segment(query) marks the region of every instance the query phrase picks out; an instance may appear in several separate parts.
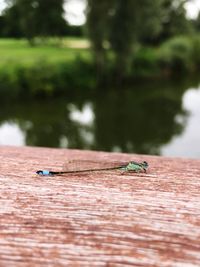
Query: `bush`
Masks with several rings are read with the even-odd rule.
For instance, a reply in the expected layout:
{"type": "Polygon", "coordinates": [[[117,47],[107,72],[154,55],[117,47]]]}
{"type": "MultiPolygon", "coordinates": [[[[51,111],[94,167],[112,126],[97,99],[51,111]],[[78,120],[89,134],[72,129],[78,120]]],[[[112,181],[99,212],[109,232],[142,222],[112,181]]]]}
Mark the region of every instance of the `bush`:
{"type": "Polygon", "coordinates": [[[196,35],[194,36],[192,36],[190,40],[192,45],[192,61],[194,64],[196,69],[198,70],[200,67],[200,36],[196,35]]]}
{"type": "Polygon", "coordinates": [[[40,60],[35,62],[31,65],[12,65],[12,68],[8,65],[0,70],[0,95],[7,97],[11,96],[12,99],[17,98],[24,98],[38,96],[48,96],[62,95],[71,92],[75,89],[82,89],[86,88],[89,89],[95,86],[95,79],[94,70],[92,64],[79,58],[74,61],[70,62],[51,63],[45,60],[40,60]]]}
{"type": "MultiPolygon", "coordinates": [[[[77,57],[59,57],[50,61],[49,56],[53,53],[47,54],[43,57],[39,54],[37,50],[32,50],[31,57],[29,51],[25,50],[24,57],[28,55],[32,61],[20,61],[16,63],[11,56],[12,62],[9,57],[0,66],[0,98],[4,100],[8,99],[13,100],[13,99],[28,98],[39,96],[43,96],[52,97],[58,95],[62,95],[75,92],[76,89],[91,89],[96,87],[98,81],[95,73],[95,69],[90,56],[83,54],[77,57]],[[38,53],[35,60],[34,53],[38,53]]],[[[187,36],[182,37],[174,37],[166,42],[158,48],[144,47],[140,47],[134,55],[131,73],[131,77],[135,78],[163,77],[163,75],[186,73],[192,72],[200,68],[200,36],[187,36]]],[[[105,80],[111,83],[114,81],[111,79],[114,67],[113,64],[112,53],[108,53],[110,57],[106,66],[105,80]]],[[[9,45],[5,44],[6,48],[9,45]]],[[[70,55],[69,50],[67,55],[70,55]]]]}
{"type": "Polygon", "coordinates": [[[132,70],[134,76],[139,77],[161,77],[164,75],[170,76],[171,75],[178,75],[184,73],[191,73],[200,69],[200,36],[195,35],[193,36],[181,36],[172,38],[167,41],[158,48],[144,47],[140,48],[135,55],[133,62],[133,66],[132,70]]]}
{"type": "Polygon", "coordinates": [[[184,72],[188,71],[192,71],[194,67],[194,63],[192,59],[192,55],[193,51],[192,43],[189,37],[176,37],[169,40],[163,44],[160,48],[158,53],[159,57],[159,61],[161,69],[167,69],[171,71],[169,72],[176,73],[184,72]]]}
{"type": "Polygon", "coordinates": [[[15,68],[10,68],[10,66],[8,64],[6,67],[5,65],[3,69],[1,66],[0,71],[0,99],[2,99],[5,101],[15,100],[19,98],[20,94],[20,86],[17,73],[16,74],[15,68]]]}
{"type": "Polygon", "coordinates": [[[151,48],[143,47],[139,49],[134,58],[133,63],[133,75],[137,77],[143,76],[141,77],[152,76],[157,76],[159,73],[158,57],[155,49],[151,48]]]}

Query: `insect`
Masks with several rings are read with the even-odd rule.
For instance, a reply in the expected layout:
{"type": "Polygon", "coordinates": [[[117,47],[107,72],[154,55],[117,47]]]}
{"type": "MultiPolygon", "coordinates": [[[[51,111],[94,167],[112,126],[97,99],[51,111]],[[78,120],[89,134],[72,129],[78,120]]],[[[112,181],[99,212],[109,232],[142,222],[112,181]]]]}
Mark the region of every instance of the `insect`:
{"type": "Polygon", "coordinates": [[[147,168],[148,168],[148,164],[146,161],[140,162],[131,161],[127,163],[126,164],[106,167],[98,168],[93,168],[77,169],[62,171],[58,171],[40,170],[36,171],[36,174],[43,176],[49,176],[74,173],[79,173],[95,171],[99,171],[116,170],[120,170],[124,172],[146,172],[147,168]]]}

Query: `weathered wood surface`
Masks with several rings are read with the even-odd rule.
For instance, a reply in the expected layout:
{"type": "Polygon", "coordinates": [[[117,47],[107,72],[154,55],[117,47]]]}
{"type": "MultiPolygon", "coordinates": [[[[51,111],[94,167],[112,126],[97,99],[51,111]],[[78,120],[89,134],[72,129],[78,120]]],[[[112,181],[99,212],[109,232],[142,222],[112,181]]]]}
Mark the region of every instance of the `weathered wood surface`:
{"type": "Polygon", "coordinates": [[[175,266],[179,267],[200,266],[200,160],[173,159],[153,156],[145,156],[60,149],[0,147],[0,266],[122,266],[175,266]],[[147,174],[130,174],[122,175],[114,171],[108,171],[51,177],[40,177],[33,174],[36,170],[46,168],[59,170],[64,162],[70,159],[84,159],[101,160],[102,164],[107,161],[120,160],[148,160],[150,167],[147,174]]]}

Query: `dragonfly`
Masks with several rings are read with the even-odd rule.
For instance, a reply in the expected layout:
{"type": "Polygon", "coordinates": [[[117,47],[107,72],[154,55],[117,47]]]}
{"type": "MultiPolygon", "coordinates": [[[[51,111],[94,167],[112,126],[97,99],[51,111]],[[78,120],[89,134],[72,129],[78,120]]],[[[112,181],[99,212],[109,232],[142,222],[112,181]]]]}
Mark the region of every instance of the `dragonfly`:
{"type": "Polygon", "coordinates": [[[41,170],[36,171],[36,174],[43,176],[50,176],[66,174],[70,174],[77,173],[102,171],[116,170],[120,170],[123,172],[145,172],[145,174],[149,165],[146,161],[140,162],[131,161],[125,164],[106,167],[98,168],[93,168],[79,169],[75,169],[60,171],[41,170]]]}

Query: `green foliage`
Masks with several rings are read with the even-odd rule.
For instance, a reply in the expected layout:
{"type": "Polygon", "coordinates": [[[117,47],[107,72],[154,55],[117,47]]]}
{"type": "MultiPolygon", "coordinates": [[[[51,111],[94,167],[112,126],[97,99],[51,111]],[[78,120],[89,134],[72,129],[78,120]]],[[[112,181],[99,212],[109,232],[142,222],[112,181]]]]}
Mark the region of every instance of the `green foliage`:
{"type": "Polygon", "coordinates": [[[44,96],[48,96],[63,95],[69,93],[73,93],[74,90],[87,88],[88,89],[94,87],[95,83],[95,78],[93,69],[92,65],[85,61],[77,57],[76,61],[68,63],[66,62],[64,63],[62,62],[54,64],[49,62],[42,59],[29,66],[21,65],[17,65],[13,66],[11,70],[5,69],[0,69],[0,93],[5,94],[12,95],[12,98],[25,97],[44,96]]]}
{"type": "Polygon", "coordinates": [[[87,29],[88,35],[91,41],[94,58],[98,75],[101,76],[103,72],[107,62],[106,61],[106,49],[104,45],[106,40],[108,39],[109,25],[109,19],[111,10],[114,0],[106,1],[108,0],[95,1],[97,0],[88,0],[87,11],[87,29]]]}
{"type": "Polygon", "coordinates": [[[59,94],[65,94],[69,92],[73,92],[76,89],[90,88],[94,87],[95,81],[94,69],[89,51],[80,47],[87,45],[86,40],[74,38],[68,38],[63,40],[62,47],[54,46],[46,44],[34,47],[31,47],[27,45],[26,41],[22,40],[18,41],[10,39],[0,39],[0,47],[2,54],[0,65],[0,95],[5,93],[12,98],[27,97],[31,97],[39,95],[53,96],[59,94]]]}
{"type": "Polygon", "coordinates": [[[109,43],[115,58],[115,63],[116,75],[118,78],[122,78],[128,74],[131,68],[133,49],[137,40],[139,40],[141,35],[151,32],[151,35],[157,34],[160,30],[161,19],[160,10],[162,0],[144,0],[142,4],[138,1],[134,0],[122,0],[102,1],[88,0],[88,10],[87,23],[89,31],[89,36],[94,48],[96,61],[103,62],[105,63],[100,65],[106,66],[105,61],[105,57],[104,55],[106,50],[103,45],[106,41],[109,43]]]}
{"type": "MultiPolygon", "coordinates": [[[[119,79],[131,74],[132,68],[131,69],[133,58],[138,59],[134,55],[136,51],[137,42],[145,44],[149,43],[153,44],[157,44],[173,36],[192,32],[192,25],[186,17],[185,3],[189,0],[143,0],[142,2],[135,0],[122,0],[102,1],[88,0],[87,24],[89,32],[89,37],[93,46],[95,59],[103,69],[107,66],[108,60],[105,56],[107,51],[104,45],[106,40],[110,49],[114,56],[114,60],[113,62],[117,79],[119,79]]],[[[177,63],[174,62],[175,66],[180,60],[180,54],[177,58],[177,63]]],[[[138,65],[137,61],[135,65],[138,65]]]]}
{"type": "Polygon", "coordinates": [[[187,71],[192,71],[194,63],[192,53],[193,55],[193,44],[192,40],[188,37],[176,37],[164,43],[161,47],[159,52],[160,56],[160,59],[161,67],[165,69],[169,69],[170,71],[175,73],[187,71]]]}
{"type": "Polygon", "coordinates": [[[154,47],[140,47],[135,53],[133,62],[131,75],[134,77],[160,77],[167,76],[182,75],[183,73],[190,74],[200,69],[200,36],[194,35],[189,36],[183,36],[175,37],[170,39],[164,43],[158,48],[154,47]]]}
{"type": "MultiPolygon", "coordinates": [[[[19,41],[8,39],[0,40],[0,48],[2,52],[0,67],[0,97],[4,95],[9,99],[29,98],[33,97],[42,96],[52,97],[59,95],[73,94],[77,89],[86,90],[95,88],[97,84],[94,65],[92,60],[91,53],[88,49],[75,47],[87,44],[85,40],[80,40],[73,38],[63,40],[63,47],[57,47],[53,45],[45,45],[34,47],[29,47],[23,39],[19,41]]],[[[145,47],[139,46],[132,56],[133,60],[130,73],[128,77],[132,79],[139,78],[160,78],[164,75],[176,75],[184,73],[191,73],[200,69],[200,36],[175,37],[162,44],[159,48],[151,47],[145,47]]],[[[112,55],[109,53],[109,63],[107,67],[107,79],[113,72],[113,67],[111,63],[113,62],[112,55]]]]}
{"type": "Polygon", "coordinates": [[[5,101],[15,100],[19,98],[20,86],[18,81],[17,72],[12,68],[10,68],[5,71],[5,69],[4,68],[0,68],[0,100],[1,98],[5,101]]]}
{"type": "Polygon", "coordinates": [[[116,65],[117,75],[124,76],[124,74],[128,73],[132,57],[129,56],[132,54],[133,43],[136,38],[136,26],[137,28],[136,22],[137,18],[136,14],[138,7],[134,1],[130,0],[125,1],[121,0],[116,1],[115,12],[113,16],[112,21],[110,35],[110,42],[116,58],[116,65]]]}
{"type": "Polygon", "coordinates": [[[166,40],[172,37],[179,35],[187,34],[192,32],[192,25],[188,19],[187,18],[186,13],[185,4],[188,0],[175,0],[177,1],[171,0],[163,0],[162,7],[162,11],[163,15],[162,20],[162,30],[157,37],[157,39],[161,42],[166,40]]]}
{"type": "Polygon", "coordinates": [[[14,5],[4,10],[2,17],[3,22],[3,26],[1,30],[1,35],[5,37],[8,37],[19,38],[23,36],[23,32],[19,23],[20,18],[20,14],[17,6],[15,5],[14,5]]]}
{"type": "Polygon", "coordinates": [[[200,68],[200,37],[199,35],[195,35],[191,37],[190,40],[192,44],[192,59],[191,59],[193,63],[197,70],[200,68]]]}
{"type": "Polygon", "coordinates": [[[5,24],[5,20],[4,16],[0,15],[0,37],[5,37],[5,30],[4,32],[5,24]]]}
{"type": "Polygon", "coordinates": [[[67,36],[71,36],[82,37],[84,34],[83,26],[81,25],[65,25],[65,29],[63,31],[63,35],[67,36]]]}
{"type": "Polygon", "coordinates": [[[197,18],[193,20],[193,23],[194,27],[197,32],[200,32],[200,10],[197,17],[197,18]]]}
{"type": "Polygon", "coordinates": [[[7,23],[7,32],[8,30],[7,36],[11,35],[17,37],[17,35],[24,36],[28,39],[30,43],[34,44],[34,37],[39,36],[45,37],[48,36],[60,36],[65,30],[66,22],[63,17],[64,12],[63,8],[64,0],[51,0],[47,1],[39,0],[7,0],[8,6],[4,13],[4,16],[7,23]]]}
{"type": "Polygon", "coordinates": [[[158,77],[160,75],[159,62],[158,54],[156,50],[152,48],[145,47],[141,47],[135,54],[135,55],[132,66],[132,73],[137,77],[150,77],[154,76],[158,77]]]}

